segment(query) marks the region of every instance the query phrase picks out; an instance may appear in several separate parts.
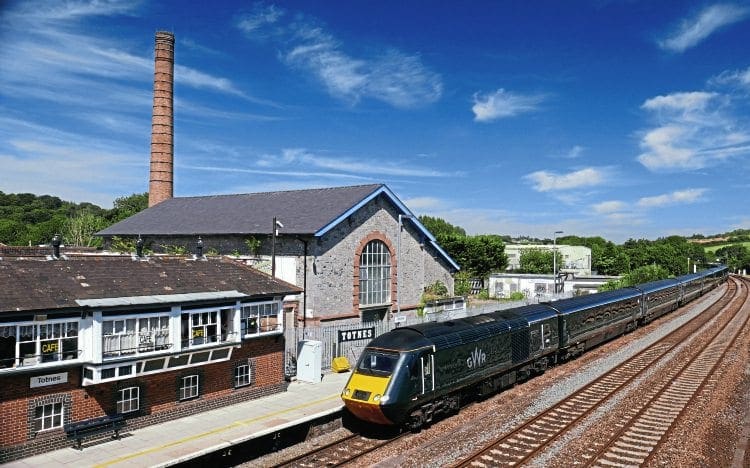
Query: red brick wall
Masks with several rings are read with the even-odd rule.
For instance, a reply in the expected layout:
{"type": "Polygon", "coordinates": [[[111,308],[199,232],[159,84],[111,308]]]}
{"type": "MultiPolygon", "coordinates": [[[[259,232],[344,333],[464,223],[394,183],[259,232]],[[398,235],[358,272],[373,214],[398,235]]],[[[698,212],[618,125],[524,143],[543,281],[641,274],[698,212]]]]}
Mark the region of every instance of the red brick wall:
{"type": "Polygon", "coordinates": [[[62,428],[34,434],[31,423],[34,407],[43,399],[64,399],[64,423],[80,421],[115,412],[117,393],[120,388],[136,386],[140,388],[140,411],[126,414],[127,426],[130,430],[277,393],[286,390],[283,365],[284,353],[284,339],[281,335],[245,341],[240,349],[233,349],[229,361],[135,377],[81,388],[81,366],[51,369],[41,372],[0,376],[0,413],[2,419],[0,434],[0,464],[7,461],[69,446],[71,442],[67,440],[62,428]],[[178,402],[179,382],[181,377],[194,374],[200,375],[200,393],[199,398],[178,402]],[[254,366],[254,382],[248,387],[234,388],[234,368],[240,363],[247,363],[249,358],[254,366]],[[68,372],[68,383],[30,389],[31,376],[68,372]]]}

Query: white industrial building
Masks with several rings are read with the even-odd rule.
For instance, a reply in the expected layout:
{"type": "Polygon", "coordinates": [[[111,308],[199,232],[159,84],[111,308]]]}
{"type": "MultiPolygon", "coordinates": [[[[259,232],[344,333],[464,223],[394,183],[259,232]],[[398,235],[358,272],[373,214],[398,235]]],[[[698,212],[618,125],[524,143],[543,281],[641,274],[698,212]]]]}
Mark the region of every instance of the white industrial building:
{"type": "Polygon", "coordinates": [[[591,249],[584,246],[554,245],[543,244],[514,244],[505,246],[505,252],[508,258],[508,262],[507,271],[514,271],[520,269],[520,258],[522,253],[527,250],[546,250],[550,251],[554,249],[560,252],[562,259],[562,264],[557,266],[557,271],[561,273],[566,273],[573,274],[577,276],[587,275],[591,275],[591,249]]]}

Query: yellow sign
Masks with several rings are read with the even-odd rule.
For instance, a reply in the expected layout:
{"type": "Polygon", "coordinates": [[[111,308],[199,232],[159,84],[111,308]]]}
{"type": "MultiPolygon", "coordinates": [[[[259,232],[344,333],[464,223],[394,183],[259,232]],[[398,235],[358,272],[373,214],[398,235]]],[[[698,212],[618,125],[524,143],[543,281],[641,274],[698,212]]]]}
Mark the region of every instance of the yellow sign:
{"type": "Polygon", "coordinates": [[[59,350],[57,341],[52,343],[46,343],[42,344],[42,353],[48,354],[51,353],[55,353],[59,350]]]}
{"type": "Polygon", "coordinates": [[[192,333],[193,338],[199,337],[203,337],[204,335],[204,330],[202,329],[194,329],[192,333]]]}

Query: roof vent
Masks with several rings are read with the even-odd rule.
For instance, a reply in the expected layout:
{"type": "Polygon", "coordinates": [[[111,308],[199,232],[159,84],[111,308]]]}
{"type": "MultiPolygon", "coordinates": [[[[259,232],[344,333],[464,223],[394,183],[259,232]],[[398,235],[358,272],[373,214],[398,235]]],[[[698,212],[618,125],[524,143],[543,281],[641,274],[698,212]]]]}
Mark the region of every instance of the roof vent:
{"type": "Polygon", "coordinates": [[[196,258],[203,258],[203,242],[201,237],[199,236],[197,241],[196,248],[196,258]]]}
{"type": "Polygon", "coordinates": [[[59,259],[60,257],[60,251],[61,239],[59,234],[55,234],[52,240],[53,254],[53,259],[59,259]]]}
{"type": "Polygon", "coordinates": [[[136,256],[140,258],[141,257],[143,257],[143,250],[144,242],[140,234],[136,242],[136,256]]]}

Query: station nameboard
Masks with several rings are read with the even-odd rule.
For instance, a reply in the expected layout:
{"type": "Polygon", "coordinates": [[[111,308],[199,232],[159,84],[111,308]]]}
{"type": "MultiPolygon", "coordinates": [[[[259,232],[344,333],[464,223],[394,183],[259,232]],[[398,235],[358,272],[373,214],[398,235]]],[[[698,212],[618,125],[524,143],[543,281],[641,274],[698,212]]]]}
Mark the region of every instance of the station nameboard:
{"type": "Polygon", "coordinates": [[[30,387],[34,388],[52,385],[63,383],[67,383],[68,379],[68,372],[31,377],[30,382],[30,387]]]}
{"type": "Polygon", "coordinates": [[[362,340],[373,339],[375,335],[375,327],[371,327],[367,328],[348,330],[338,330],[338,343],[362,340]]]}

